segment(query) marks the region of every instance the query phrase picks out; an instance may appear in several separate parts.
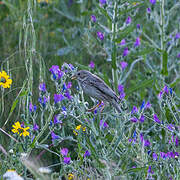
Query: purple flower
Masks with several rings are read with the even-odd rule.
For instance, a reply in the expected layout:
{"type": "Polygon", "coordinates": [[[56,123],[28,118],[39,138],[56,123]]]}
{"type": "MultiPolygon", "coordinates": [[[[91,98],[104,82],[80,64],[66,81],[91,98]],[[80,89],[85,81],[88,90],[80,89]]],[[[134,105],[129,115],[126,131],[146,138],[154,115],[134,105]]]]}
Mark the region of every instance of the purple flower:
{"type": "Polygon", "coordinates": [[[147,146],[145,147],[150,146],[150,142],[148,140],[144,140],[144,146],[147,146]]]}
{"type": "Polygon", "coordinates": [[[60,138],[58,135],[56,135],[52,130],[51,135],[52,141],[53,141],[60,138]]]}
{"type": "Polygon", "coordinates": [[[64,97],[67,97],[70,101],[72,98],[72,96],[71,96],[69,91],[67,89],[64,95],[66,96],[64,97]]]}
{"type": "Polygon", "coordinates": [[[138,112],[138,108],[135,106],[133,106],[133,108],[131,112],[131,114],[137,113],[138,112]]]}
{"type": "Polygon", "coordinates": [[[179,153],[177,152],[175,152],[175,157],[178,157],[179,155],[179,153]]]}
{"type": "Polygon", "coordinates": [[[155,113],[153,117],[155,121],[155,122],[160,123],[161,123],[159,119],[155,113]]]}
{"type": "Polygon", "coordinates": [[[102,5],[106,4],[106,0],[99,0],[100,4],[102,5]]]}
{"type": "Polygon", "coordinates": [[[119,83],[118,88],[119,93],[120,93],[124,91],[124,86],[120,84],[119,83]]]}
{"type": "Polygon", "coordinates": [[[39,127],[36,123],[33,125],[33,130],[36,131],[40,128],[39,127]]]}
{"type": "Polygon", "coordinates": [[[37,108],[37,106],[36,105],[32,105],[32,103],[29,104],[29,109],[30,113],[35,112],[37,108]]]}
{"type": "Polygon", "coordinates": [[[152,167],[150,166],[149,165],[148,172],[149,173],[154,174],[154,171],[152,171],[152,167]]]}
{"type": "Polygon", "coordinates": [[[66,148],[62,148],[61,151],[62,156],[67,156],[68,152],[68,149],[66,148]]]}
{"type": "Polygon", "coordinates": [[[134,47],[136,47],[140,46],[140,39],[141,38],[137,37],[135,43],[134,42],[134,47]]]}
{"type": "Polygon", "coordinates": [[[136,123],[138,120],[136,117],[132,117],[131,119],[131,123],[132,122],[136,123]]]}
{"type": "Polygon", "coordinates": [[[62,122],[63,121],[59,120],[59,115],[60,114],[54,116],[54,125],[57,124],[62,124],[62,122]]]}
{"type": "Polygon", "coordinates": [[[100,120],[100,127],[103,126],[103,128],[107,128],[108,126],[108,125],[105,121],[103,124],[103,120],[100,120]]]}
{"type": "Polygon", "coordinates": [[[167,154],[163,152],[160,152],[160,157],[164,159],[167,158],[167,154]]]}
{"type": "Polygon", "coordinates": [[[158,95],[158,98],[161,99],[163,94],[163,91],[160,91],[158,95]]]}
{"type": "Polygon", "coordinates": [[[95,24],[96,20],[96,16],[95,15],[91,15],[91,19],[93,23],[94,22],[95,24]]]}
{"type": "Polygon", "coordinates": [[[74,70],[74,66],[71,64],[69,64],[69,68],[72,70],[74,70]]]}
{"type": "Polygon", "coordinates": [[[97,32],[97,35],[100,40],[104,40],[104,34],[101,32],[97,32]]]}
{"type": "Polygon", "coordinates": [[[128,16],[127,20],[126,18],[126,23],[127,25],[131,23],[131,21],[132,21],[130,16],[128,16]]]}
{"type": "Polygon", "coordinates": [[[151,105],[149,101],[148,101],[145,106],[145,109],[147,109],[151,107],[151,105]]]}
{"type": "Polygon", "coordinates": [[[123,52],[123,56],[127,56],[129,53],[128,47],[126,47],[123,52]]]}
{"type": "Polygon", "coordinates": [[[140,29],[140,24],[138,24],[136,25],[137,29],[140,29]]]}
{"type": "Polygon", "coordinates": [[[165,85],[163,89],[163,90],[167,95],[169,92],[169,90],[167,86],[165,85]]]}
{"type": "Polygon", "coordinates": [[[118,44],[122,46],[126,44],[126,40],[124,39],[122,39],[120,43],[118,44]]]}
{"type": "Polygon", "coordinates": [[[72,86],[72,82],[68,82],[67,87],[69,90],[72,86]]]}
{"type": "Polygon", "coordinates": [[[140,141],[143,142],[144,140],[143,134],[141,132],[140,134],[140,141]]]}
{"type": "Polygon", "coordinates": [[[90,61],[89,67],[92,69],[96,66],[95,65],[93,61],[90,61]]]}
{"type": "Polygon", "coordinates": [[[45,83],[40,83],[39,86],[39,90],[43,92],[47,91],[46,90],[46,86],[45,83]]]}
{"type": "Polygon", "coordinates": [[[180,52],[177,56],[177,58],[180,58],[180,52]]]}
{"type": "Polygon", "coordinates": [[[121,92],[119,98],[122,99],[125,97],[125,92],[121,92]]]}
{"type": "Polygon", "coordinates": [[[65,97],[61,94],[54,94],[54,100],[55,104],[58,103],[58,102],[63,100],[64,98],[65,97]]]}
{"type": "Polygon", "coordinates": [[[148,6],[147,11],[148,14],[151,13],[151,10],[148,6]]]}
{"type": "Polygon", "coordinates": [[[56,80],[60,79],[63,75],[64,73],[60,70],[58,65],[54,65],[48,70],[53,74],[53,78],[56,80]]]}
{"type": "Polygon", "coordinates": [[[65,164],[69,164],[71,160],[71,158],[69,157],[64,157],[64,162],[65,164]]]}
{"type": "Polygon", "coordinates": [[[178,137],[176,137],[175,142],[176,147],[178,147],[179,143],[178,137]]]}
{"type": "Polygon", "coordinates": [[[156,161],[158,157],[156,153],[154,153],[152,154],[153,160],[155,160],[156,161]]]}
{"type": "Polygon", "coordinates": [[[39,103],[44,107],[46,106],[46,104],[50,98],[48,97],[49,98],[45,97],[42,99],[41,97],[39,98],[38,99],[39,103]]]}
{"type": "Polygon", "coordinates": [[[175,35],[175,39],[180,39],[180,32],[179,32],[175,35]]]}
{"type": "Polygon", "coordinates": [[[145,116],[143,115],[142,114],[139,120],[142,124],[145,120],[145,116]]]}
{"type": "Polygon", "coordinates": [[[167,128],[171,131],[175,130],[175,128],[173,124],[169,124],[168,126],[167,124],[167,128]]]}
{"type": "Polygon", "coordinates": [[[149,1],[153,6],[156,2],[156,0],[149,0],[149,1]]]}
{"type": "Polygon", "coordinates": [[[84,154],[84,158],[90,156],[91,154],[87,149],[84,154]]]}
{"type": "Polygon", "coordinates": [[[141,111],[143,109],[145,105],[145,102],[144,99],[140,107],[141,111]]]}
{"type": "Polygon", "coordinates": [[[123,71],[128,65],[128,63],[124,61],[121,61],[120,64],[123,71]]]}

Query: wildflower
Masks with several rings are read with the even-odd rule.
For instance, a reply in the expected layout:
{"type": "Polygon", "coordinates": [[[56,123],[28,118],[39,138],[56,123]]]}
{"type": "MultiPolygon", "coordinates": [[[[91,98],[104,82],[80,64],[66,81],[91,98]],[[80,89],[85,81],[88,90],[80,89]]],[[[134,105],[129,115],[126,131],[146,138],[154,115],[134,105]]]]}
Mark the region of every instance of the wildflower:
{"type": "Polygon", "coordinates": [[[99,0],[100,4],[102,5],[106,4],[106,0],[99,0]]]}
{"type": "Polygon", "coordinates": [[[118,44],[122,46],[126,44],[126,40],[124,39],[122,39],[120,43],[118,44]]]}
{"type": "Polygon", "coordinates": [[[137,113],[138,112],[138,108],[135,106],[133,106],[133,108],[131,112],[131,114],[137,113]]]}
{"type": "Polygon", "coordinates": [[[81,125],[78,125],[76,128],[76,130],[80,130],[81,129],[81,125]]]}
{"type": "Polygon", "coordinates": [[[136,25],[137,29],[140,29],[140,24],[138,24],[136,25]]]}
{"type": "Polygon", "coordinates": [[[52,141],[53,141],[60,138],[58,135],[56,135],[52,130],[51,135],[52,141]]]}
{"type": "Polygon", "coordinates": [[[128,47],[126,47],[123,52],[123,56],[127,56],[129,53],[128,47]]]}
{"type": "Polygon", "coordinates": [[[30,113],[35,112],[37,108],[37,106],[35,105],[33,106],[31,102],[29,105],[29,109],[30,113]]]}
{"type": "Polygon", "coordinates": [[[180,32],[175,35],[175,39],[180,39],[180,32]]]}
{"type": "Polygon", "coordinates": [[[86,131],[86,127],[82,127],[82,125],[78,125],[78,127],[77,125],[74,131],[73,129],[73,133],[76,135],[78,135],[77,131],[80,131],[82,128],[83,133],[84,132],[86,131]]]}
{"type": "Polygon", "coordinates": [[[47,91],[46,90],[46,86],[45,83],[40,83],[39,86],[39,90],[43,92],[47,91]]]}
{"type": "Polygon", "coordinates": [[[149,101],[148,101],[145,106],[145,109],[147,109],[151,107],[151,105],[149,101]]]}
{"type": "Polygon", "coordinates": [[[145,147],[150,146],[150,144],[149,140],[144,140],[144,146],[147,146],[145,147]]]}
{"type": "Polygon", "coordinates": [[[36,123],[33,125],[33,130],[36,131],[40,128],[39,127],[36,123]]]}
{"type": "Polygon", "coordinates": [[[175,142],[176,147],[178,147],[179,143],[178,137],[176,137],[175,142]]]}
{"type": "Polygon", "coordinates": [[[30,127],[23,128],[19,122],[18,120],[15,124],[16,125],[12,125],[13,128],[15,128],[11,130],[13,131],[11,132],[19,134],[21,137],[23,134],[24,137],[29,136],[29,132],[27,131],[30,127]]]}
{"type": "Polygon", "coordinates": [[[163,152],[160,152],[160,157],[164,159],[167,158],[167,154],[163,152]]]}
{"type": "Polygon", "coordinates": [[[127,20],[126,18],[126,23],[127,25],[131,23],[131,21],[132,21],[130,16],[128,16],[127,20]]]}
{"type": "Polygon", "coordinates": [[[149,0],[149,1],[153,6],[156,2],[156,0],[149,0]]]}
{"type": "Polygon", "coordinates": [[[47,102],[48,102],[49,98],[50,97],[46,98],[48,97],[40,98],[42,97],[38,98],[39,103],[44,107],[45,107],[47,102]]]}
{"type": "Polygon", "coordinates": [[[63,156],[67,156],[68,152],[68,149],[67,148],[63,148],[61,149],[61,153],[63,156]]]}
{"type": "Polygon", "coordinates": [[[144,140],[143,134],[141,132],[140,134],[140,141],[143,142],[144,140]]]}
{"type": "Polygon", "coordinates": [[[104,34],[101,32],[97,32],[97,35],[100,40],[104,40],[104,34]]]}
{"type": "Polygon", "coordinates": [[[68,82],[67,87],[69,90],[72,86],[72,82],[68,82]]]}
{"type": "Polygon", "coordinates": [[[156,153],[154,153],[152,154],[153,160],[157,160],[158,157],[156,153]]]}
{"type": "Polygon", "coordinates": [[[12,79],[9,79],[9,75],[6,75],[8,74],[4,71],[0,72],[0,86],[2,86],[4,88],[10,88],[10,86],[12,83],[12,79]]]}
{"type": "Polygon", "coordinates": [[[68,180],[73,180],[74,176],[73,174],[68,174],[68,180]]]}
{"type": "Polygon", "coordinates": [[[143,115],[142,115],[141,116],[139,119],[139,120],[142,124],[145,120],[145,116],[143,115]]]}
{"type": "Polygon", "coordinates": [[[54,125],[57,124],[61,124],[62,122],[63,121],[59,120],[59,115],[60,114],[54,116],[54,125]]]}
{"type": "Polygon", "coordinates": [[[168,87],[165,85],[163,89],[163,90],[167,95],[169,92],[168,87]]]}
{"type": "Polygon", "coordinates": [[[134,47],[136,47],[140,46],[140,39],[141,38],[137,37],[135,43],[134,42],[134,47]]]}
{"type": "Polygon", "coordinates": [[[69,164],[71,160],[71,158],[69,157],[64,157],[64,162],[65,164],[69,164]]]}
{"type": "Polygon", "coordinates": [[[72,70],[74,70],[75,69],[73,65],[71,64],[69,64],[69,68],[72,70]]]}
{"type": "Polygon", "coordinates": [[[128,65],[128,63],[124,61],[121,61],[120,64],[123,71],[128,65]]]}
{"type": "Polygon", "coordinates": [[[124,91],[124,86],[120,84],[118,86],[118,91],[120,92],[124,91]]]}
{"type": "Polygon", "coordinates": [[[95,15],[91,15],[91,19],[93,23],[94,22],[95,24],[96,20],[96,16],[95,15]]]}
{"type": "Polygon", "coordinates": [[[89,67],[92,69],[96,66],[95,65],[93,61],[90,61],[89,67]]]}
{"type": "Polygon", "coordinates": [[[136,117],[132,117],[131,119],[131,123],[132,122],[136,123],[138,120],[136,117]]]}
{"type": "Polygon", "coordinates": [[[177,56],[177,58],[180,58],[180,52],[177,56]]]}
{"type": "Polygon", "coordinates": [[[153,117],[155,121],[155,122],[160,123],[161,123],[156,114],[155,113],[153,117]]]}
{"type": "Polygon", "coordinates": [[[91,154],[87,149],[84,154],[84,158],[90,156],[91,154]]]}
{"type": "Polygon", "coordinates": [[[71,96],[69,91],[67,89],[64,95],[66,97],[70,100],[72,99],[72,96],[71,96]]]}
{"type": "Polygon", "coordinates": [[[161,99],[163,94],[163,91],[160,91],[158,95],[158,98],[161,99]]]}
{"type": "Polygon", "coordinates": [[[149,165],[148,172],[149,173],[154,174],[154,171],[152,171],[152,167],[150,166],[149,165]]]}
{"type": "Polygon", "coordinates": [[[151,10],[148,6],[147,11],[148,14],[151,13],[151,10]]]}
{"type": "Polygon", "coordinates": [[[63,75],[64,74],[59,68],[59,66],[55,65],[54,65],[48,70],[53,74],[53,78],[56,80],[60,79],[63,75]]]}
{"type": "Polygon", "coordinates": [[[140,108],[142,110],[143,109],[145,105],[145,101],[143,99],[143,101],[140,108]]]}
{"type": "Polygon", "coordinates": [[[168,130],[172,131],[176,129],[175,128],[173,124],[168,124],[167,126],[168,130]]]}
{"type": "Polygon", "coordinates": [[[108,126],[107,122],[104,122],[103,124],[103,120],[100,120],[100,127],[103,126],[103,128],[107,128],[108,126]]]}
{"type": "Polygon", "coordinates": [[[65,97],[61,94],[54,94],[54,100],[55,104],[63,100],[64,98],[65,97]]]}

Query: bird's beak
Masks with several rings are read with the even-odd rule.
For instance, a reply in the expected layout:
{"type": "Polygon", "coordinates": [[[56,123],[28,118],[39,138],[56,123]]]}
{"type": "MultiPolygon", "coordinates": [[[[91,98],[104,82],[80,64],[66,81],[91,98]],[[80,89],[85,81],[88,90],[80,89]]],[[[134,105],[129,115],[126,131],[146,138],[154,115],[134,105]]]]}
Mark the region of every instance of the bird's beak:
{"type": "Polygon", "coordinates": [[[77,79],[76,75],[75,75],[71,77],[72,80],[77,79]]]}

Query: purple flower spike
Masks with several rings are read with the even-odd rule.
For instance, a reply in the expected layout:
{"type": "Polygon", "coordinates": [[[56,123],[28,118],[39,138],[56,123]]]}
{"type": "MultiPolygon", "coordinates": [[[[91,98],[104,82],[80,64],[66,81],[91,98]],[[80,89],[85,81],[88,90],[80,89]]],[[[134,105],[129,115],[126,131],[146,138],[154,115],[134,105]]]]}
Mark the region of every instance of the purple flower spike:
{"type": "Polygon", "coordinates": [[[180,39],[180,32],[175,35],[175,39],[180,39]]]}
{"type": "Polygon", "coordinates": [[[91,154],[87,149],[84,154],[84,158],[90,156],[91,154]]]}
{"type": "Polygon", "coordinates": [[[131,114],[137,113],[138,112],[138,108],[135,106],[133,106],[133,108],[131,112],[131,114]]]}
{"type": "Polygon", "coordinates": [[[96,21],[96,16],[95,15],[91,15],[91,21],[95,23],[96,21]]]}
{"type": "Polygon", "coordinates": [[[126,18],[126,23],[127,25],[131,23],[131,21],[132,21],[130,16],[128,16],[127,20],[126,18]]]}
{"type": "Polygon", "coordinates": [[[103,126],[103,128],[108,128],[108,125],[105,121],[103,124],[103,120],[100,120],[100,127],[103,126]]]}
{"type": "Polygon", "coordinates": [[[145,120],[145,116],[143,115],[142,114],[139,120],[142,124],[145,120]]]}
{"type": "Polygon", "coordinates": [[[54,65],[48,70],[53,74],[53,78],[56,80],[60,79],[63,75],[64,74],[59,68],[59,66],[55,65],[54,65]]]}
{"type": "Polygon", "coordinates": [[[155,160],[156,161],[158,157],[156,153],[154,153],[152,154],[153,160],[155,160]]]}
{"type": "Polygon", "coordinates": [[[54,116],[54,125],[58,124],[62,124],[62,122],[63,121],[59,120],[59,115],[60,114],[54,116]]]}
{"type": "Polygon", "coordinates": [[[177,56],[177,58],[180,58],[180,52],[177,56]]]}
{"type": "Polygon", "coordinates": [[[67,90],[66,89],[65,96],[68,100],[71,100],[72,98],[72,96],[71,96],[69,91],[67,90]]]}
{"type": "Polygon", "coordinates": [[[65,164],[69,164],[71,160],[71,158],[69,157],[64,157],[64,162],[65,164]]]}
{"type": "Polygon", "coordinates": [[[167,86],[165,85],[163,89],[163,90],[167,95],[169,92],[169,90],[167,86]]]}
{"type": "Polygon", "coordinates": [[[123,92],[124,90],[124,86],[120,84],[118,86],[118,90],[119,92],[123,92]]]}
{"type": "Polygon", "coordinates": [[[65,97],[61,94],[54,94],[54,100],[55,104],[58,103],[58,102],[63,100],[64,98],[65,97]]]}
{"type": "Polygon", "coordinates": [[[29,104],[29,109],[30,113],[35,112],[37,110],[37,106],[36,105],[32,105],[32,103],[29,104]]]}
{"type": "Polygon", "coordinates": [[[62,148],[61,151],[62,156],[67,156],[68,152],[68,149],[66,148],[62,148]]]}
{"type": "Polygon", "coordinates": [[[89,67],[92,69],[96,66],[95,65],[93,61],[90,61],[89,67]]]}
{"type": "Polygon", "coordinates": [[[151,9],[148,7],[147,9],[147,13],[150,14],[151,13],[151,9]]]}
{"type": "Polygon", "coordinates": [[[149,173],[154,174],[154,171],[152,171],[152,167],[150,166],[149,165],[148,172],[149,173]]]}
{"type": "Polygon", "coordinates": [[[72,86],[72,82],[68,82],[67,87],[69,90],[72,86]]]}
{"type": "Polygon", "coordinates": [[[149,0],[149,1],[153,6],[156,2],[156,0],[149,0]]]}
{"type": "Polygon", "coordinates": [[[135,117],[132,117],[131,120],[131,122],[135,123],[139,120],[135,117]]]}
{"type": "Polygon", "coordinates": [[[106,0],[99,0],[99,1],[101,5],[105,5],[106,4],[106,0]]]}
{"type": "Polygon", "coordinates": [[[144,140],[144,146],[146,147],[150,146],[150,142],[148,140],[144,140]]]}
{"type": "Polygon", "coordinates": [[[150,102],[148,101],[145,106],[146,109],[150,108],[151,106],[150,102]]]}
{"type": "Polygon", "coordinates": [[[40,128],[39,127],[36,123],[33,125],[33,130],[36,131],[40,128]]]}
{"type": "Polygon", "coordinates": [[[140,44],[140,39],[141,38],[137,37],[135,43],[134,42],[134,47],[136,47],[140,46],[141,42],[140,44]]]}
{"type": "Polygon", "coordinates": [[[39,90],[43,92],[47,91],[46,90],[46,86],[45,83],[40,83],[39,86],[39,90]]]}
{"type": "Polygon", "coordinates": [[[178,147],[179,143],[178,137],[176,137],[175,142],[176,147],[178,147]]]}
{"type": "Polygon", "coordinates": [[[160,123],[161,123],[159,119],[155,113],[153,117],[155,121],[155,122],[160,123]]]}
{"type": "Polygon", "coordinates": [[[99,31],[98,33],[97,31],[97,35],[100,40],[104,40],[104,34],[103,33],[99,31]]]}
{"type": "Polygon", "coordinates": [[[163,94],[163,91],[160,91],[158,95],[158,98],[161,99],[163,94]]]}
{"type": "Polygon", "coordinates": [[[120,43],[118,44],[122,46],[126,44],[126,40],[124,39],[122,39],[120,43]]]}
{"type": "Polygon", "coordinates": [[[120,64],[123,71],[128,65],[128,63],[124,61],[121,61],[120,64]]]}
{"type": "Polygon", "coordinates": [[[58,135],[56,135],[52,130],[51,135],[52,141],[53,141],[60,138],[58,135]]]}
{"type": "Polygon", "coordinates": [[[136,25],[137,29],[140,29],[140,24],[138,24],[136,25]]]}
{"type": "Polygon", "coordinates": [[[128,47],[126,47],[123,52],[123,56],[127,56],[129,53],[128,47]]]}

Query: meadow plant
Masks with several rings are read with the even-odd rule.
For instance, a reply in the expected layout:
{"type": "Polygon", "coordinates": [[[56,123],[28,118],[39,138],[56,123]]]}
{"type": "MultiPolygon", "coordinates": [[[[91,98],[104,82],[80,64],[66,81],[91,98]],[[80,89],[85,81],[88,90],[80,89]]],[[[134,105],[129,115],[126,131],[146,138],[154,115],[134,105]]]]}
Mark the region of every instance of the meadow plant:
{"type": "MultiPolygon", "coordinates": [[[[19,71],[20,76],[25,77],[16,96],[11,101],[10,112],[4,111],[5,107],[8,108],[6,97],[15,89],[15,69],[11,69],[11,58],[15,58],[16,53],[5,59],[1,65],[0,79],[1,101],[0,107],[2,120],[0,130],[3,135],[7,136],[8,144],[3,139],[0,144],[1,156],[0,173],[2,178],[16,177],[20,179],[129,179],[180,179],[180,173],[180,97],[179,82],[180,30],[178,12],[180,5],[178,1],[152,0],[143,1],[101,0],[89,2],[83,1],[71,1],[67,2],[63,0],[57,1],[30,1],[10,4],[10,0],[2,1],[4,6],[8,8],[9,18],[15,13],[14,19],[21,17],[21,12],[26,9],[23,19],[20,18],[20,28],[18,52],[20,57],[24,60],[25,73],[19,71]],[[92,99],[85,95],[77,82],[70,79],[80,69],[86,69],[96,74],[106,82],[114,90],[121,100],[120,106],[123,112],[119,113],[108,104],[102,112],[103,103],[91,113],[86,110],[93,104],[98,104],[97,100],[92,99]],[[56,33],[50,33],[51,40],[43,39],[40,32],[44,28],[45,34],[50,32],[46,23],[53,22],[58,24],[52,27],[56,33]],[[52,17],[57,20],[55,13],[61,18],[62,24],[55,22],[52,17]],[[51,56],[45,49],[48,43],[52,52],[51,56]],[[73,7],[80,8],[79,12],[73,11],[73,7]],[[78,28],[67,29],[69,24],[78,28]],[[85,57],[82,56],[82,49],[87,52],[85,57]],[[65,61],[65,57],[71,58],[72,62],[65,61]],[[43,23],[42,16],[48,20],[43,23]],[[65,47],[57,46],[57,42],[65,47]],[[15,11],[18,6],[20,11],[15,11]],[[50,41],[55,37],[55,41],[50,41]],[[54,57],[57,61],[53,61],[54,57]]],[[[2,23],[6,24],[6,18],[2,23]]]]}

